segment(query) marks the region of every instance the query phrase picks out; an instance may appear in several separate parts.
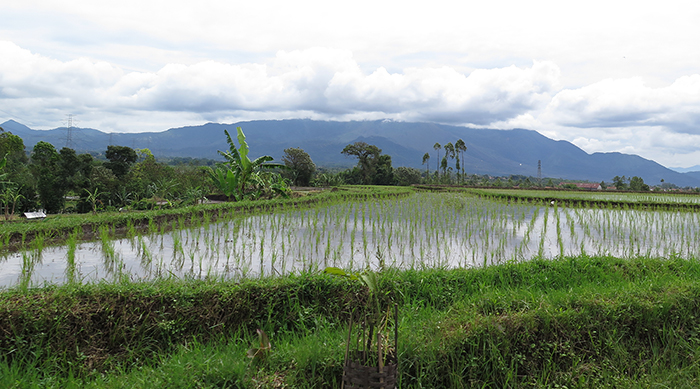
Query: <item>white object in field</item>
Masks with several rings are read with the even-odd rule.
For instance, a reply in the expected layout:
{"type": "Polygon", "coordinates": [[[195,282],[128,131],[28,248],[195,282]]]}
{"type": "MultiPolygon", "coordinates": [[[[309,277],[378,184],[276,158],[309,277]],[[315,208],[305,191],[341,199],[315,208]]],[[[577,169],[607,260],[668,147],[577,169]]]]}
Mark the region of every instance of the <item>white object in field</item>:
{"type": "Polygon", "coordinates": [[[42,210],[38,210],[40,211],[32,212],[25,212],[24,215],[27,219],[41,219],[46,218],[46,215],[44,211],[42,210]]]}

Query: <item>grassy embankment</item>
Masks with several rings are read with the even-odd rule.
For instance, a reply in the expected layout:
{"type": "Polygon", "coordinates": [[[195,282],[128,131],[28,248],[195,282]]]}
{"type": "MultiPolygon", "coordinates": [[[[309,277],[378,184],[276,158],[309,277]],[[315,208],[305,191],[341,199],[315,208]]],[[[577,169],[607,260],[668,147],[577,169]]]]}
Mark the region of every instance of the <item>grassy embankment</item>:
{"type": "Polygon", "coordinates": [[[527,202],[544,204],[554,202],[560,206],[610,209],[617,208],[641,210],[681,210],[696,211],[700,210],[700,195],[696,193],[660,193],[580,191],[558,190],[502,189],[491,188],[489,189],[464,189],[469,192],[490,199],[499,200],[527,202]]]}
{"type": "MultiPolygon", "coordinates": [[[[630,260],[580,257],[507,264],[479,269],[386,271],[380,275],[382,285],[400,306],[400,378],[402,387],[560,387],[577,388],[698,387],[700,383],[700,262],[694,260],[641,258],[630,260]]],[[[342,367],[346,321],[350,308],[367,297],[362,290],[344,280],[316,274],[304,274],[290,277],[249,281],[238,284],[176,281],[66,286],[22,292],[10,290],[0,295],[0,340],[0,387],[91,387],[99,388],[144,387],[337,387],[342,367]],[[266,363],[253,364],[244,355],[255,339],[252,332],[260,326],[270,335],[273,349],[266,363]]]]}

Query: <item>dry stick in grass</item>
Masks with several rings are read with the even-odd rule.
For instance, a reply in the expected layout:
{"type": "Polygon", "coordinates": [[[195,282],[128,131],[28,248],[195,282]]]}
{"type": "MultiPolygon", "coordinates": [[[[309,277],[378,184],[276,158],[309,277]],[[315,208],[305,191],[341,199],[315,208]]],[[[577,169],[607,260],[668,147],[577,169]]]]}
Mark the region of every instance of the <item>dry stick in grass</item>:
{"type": "Polygon", "coordinates": [[[382,341],[380,332],[378,330],[377,335],[378,359],[379,369],[380,379],[380,383],[383,384],[384,382],[384,378],[383,374],[384,370],[384,364],[382,358],[382,341]]]}
{"type": "MultiPolygon", "coordinates": [[[[345,356],[344,365],[347,366],[351,339],[353,323],[353,316],[351,312],[349,326],[349,330],[346,345],[345,356]]],[[[346,370],[344,367],[343,372],[343,377],[341,385],[341,389],[344,389],[345,378],[346,374],[346,370]]]]}
{"type": "Polygon", "coordinates": [[[399,371],[399,356],[398,335],[398,304],[395,304],[394,307],[395,320],[394,324],[395,346],[394,344],[395,349],[395,353],[396,373],[397,377],[398,377],[399,371]]]}

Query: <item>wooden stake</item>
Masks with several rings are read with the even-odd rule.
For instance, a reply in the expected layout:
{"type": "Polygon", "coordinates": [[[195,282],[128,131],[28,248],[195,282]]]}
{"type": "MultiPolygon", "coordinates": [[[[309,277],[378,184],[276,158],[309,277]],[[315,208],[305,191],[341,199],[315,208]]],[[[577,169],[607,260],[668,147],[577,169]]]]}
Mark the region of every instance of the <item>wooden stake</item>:
{"type": "Polygon", "coordinates": [[[345,359],[343,373],[343,377],[341,385],[341,389],[344,389],[345,375],[346,375],[345,370],[345,366],[347,366],[348,362],[348,358],[351,339],[352,330],[353,322],[352,318],[352,314],[351,313],[350,318],[348,336],[347,338],[345,354],[345,359]]]}

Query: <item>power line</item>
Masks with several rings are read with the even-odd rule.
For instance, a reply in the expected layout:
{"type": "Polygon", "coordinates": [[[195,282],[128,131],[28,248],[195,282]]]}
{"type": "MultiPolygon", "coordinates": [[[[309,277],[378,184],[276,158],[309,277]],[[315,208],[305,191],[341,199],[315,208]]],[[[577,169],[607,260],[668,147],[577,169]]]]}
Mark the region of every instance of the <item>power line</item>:
{"type": "Polygon", "coordinates": [[[0,109],[0,112],[4,113],[8,115],[10,119],[7,120],[13,119],[11,120],[17,119],[21,121],[22,123],[20,124],[29,125],[36,125],[33,121],[29,120],[27,120],[24,118],[17,115],[4,110],[0,109]]]}

